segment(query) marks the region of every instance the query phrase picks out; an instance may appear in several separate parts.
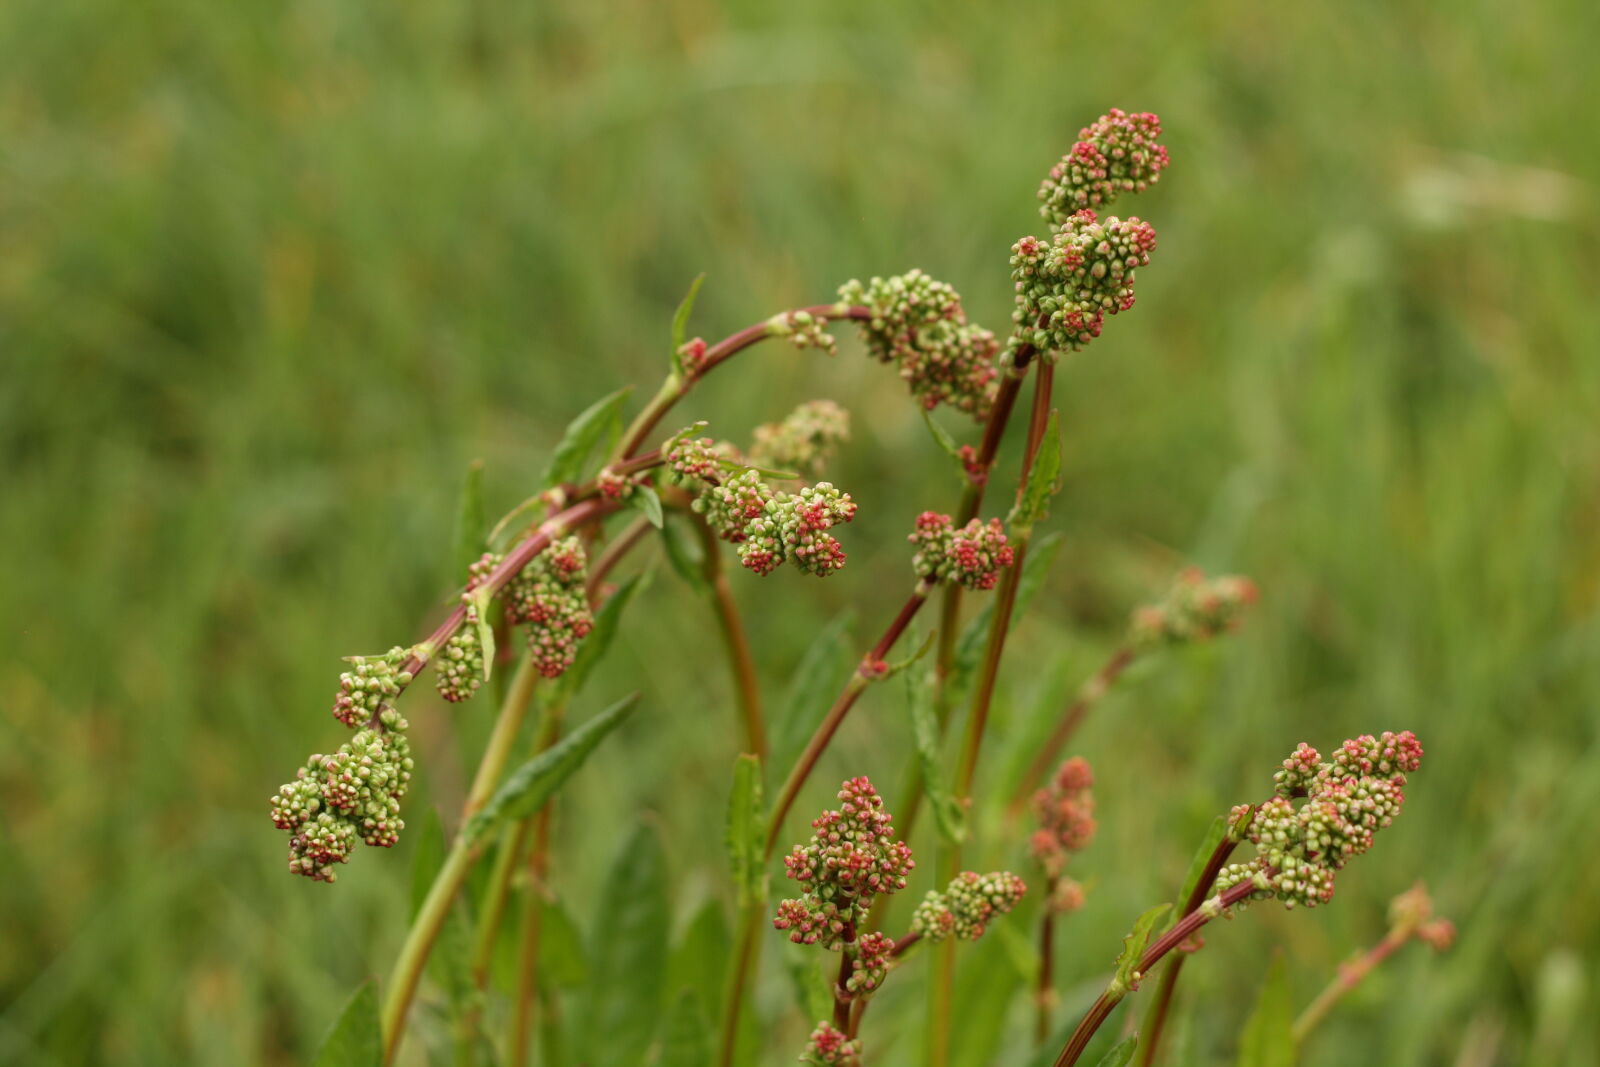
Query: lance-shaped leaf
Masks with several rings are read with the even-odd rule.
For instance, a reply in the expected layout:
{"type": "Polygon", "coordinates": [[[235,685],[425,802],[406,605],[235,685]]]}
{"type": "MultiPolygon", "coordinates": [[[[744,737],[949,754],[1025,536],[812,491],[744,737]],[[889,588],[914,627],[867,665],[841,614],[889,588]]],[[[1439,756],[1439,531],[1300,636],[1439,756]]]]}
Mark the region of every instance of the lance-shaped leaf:
{"type": "Polygon", "coordinates": [[[961,456],[959,448],[951,435],[934,418],[928,410],[923,409],[922,414],[924,422],[937,445],[953,461],[957,473],[964,484],[968,480],[966,465],[961,456]]]}
{"type": "Polygon", "coordinates": [[[648,573],[627,578],[595,612],[590,632],[578,645],[572,664],[559,679],[551,703],[565,706],[578,693],[610,648],[619,630],[622,613],[638,592],[649,584],[648,573]]]}
{"type": "Polygon", "coordinates": [[[1021,536],[1026,536],[1033,526],[1047,516],[1050,498],[1058,491],[1061,462],[1059,427],[1057,414],[1052,411],[1025,486],[1006,523],[1021,536]]]}
{"type": "Polygon", "coordinates": [[[798,754],[825,714],[834,696],[840,689],[854,666],[844,639],[853,622],[853,612],[846,610],[823,626],[802,655],[787,684],[783,699],[773,720],[771,764],[778,767],[788,766],[798,754]]]}
{"type": "MultiPolygon", "coordinates": [[[[1179,899],[1188,902],[1218,845],[1223,841],[1227,830],[1227,818],[1218,815],[1213,821],[1199,847],[1192,858],[1179,899]]],[[[1183,917],[1175,908],[1165,925],[1168,929],[1183,917]]]]}
{"type": "Polygon", "coordinates": [[[452,583],[461,582],[469,565],[477,561],[485,550],[487,543],[487,522],[482,490],[484,463],[480,458],[469,463],[459,502],[454,539],[452,583]]]}
{"type": "Polygon", "coordinates": [[[675,374],[682,375],[684,371],[681,349],[686,339],[688,322],[706,274],[703,272],[694,279],[687,293],[676,310],[672,322],[671,344],[672,348],[672,363],[675,374]]]}
{"type": "Polygon", "coordinates": [[[1097,1067],[1124,1067],[1131,1062],[1138,1046],[1138,1034],[1131,1034],[1108,1051],[1098,1062],[1097,1067]]]}
{"type": "Polygon", "coordinates": [[[313,1062],[314,1067],[379,1067],[383,1059],[377,995],[373,983],[369,981],[360,986],[348,1001],[319,1047],[313,1062]]]}
{"type": "Polygon", "coordinates": [[[640,511],[657,530],[662,529],[664,522],[662,502],[654,487],[642,482],[637,484],[628,499],[630,505],[640,511]]]}
{"type": "Polygon", "coordinates": [[[474,843],[507,820],[525,818],[537,812],[549,798],[582,764],[597,746],[636,706],[639,695],[635,693],[619,701],[586,722],[553,747],[545,750],[523,764],[508,777],[484,807],[470,818],[462,832],[468,844],[474,843]]]}
{"type": "Polygon", "coordinates": [[[492,622],[490,589],[486,586],[473,593],[473,602],[476,609],[476,619],[475,626],[480,645],[483,664],[483,678],[485,682],[490,680],[496,655],[496,639],[492,622]]]}
{"type": "Polygon", "coordinates": [[[698,593],[708,595],[712,590],[704,574],[705,558],[701,542],[688,531],[688,525],[694,519],[679,519],[666,522],[661,531],[661,539],[669,563],[675,572],[698,593]]]}
{"type": "Polygon", "coordinates": [[[544,473],[545,484],[552,486],[578,481],[582,474],[585,461],[603,434],[617,422],[623,404],[632,386],[618,390],[591,405],[569,423],[562,438],[553,451],[544,473]]]}
{"type": "Polygon", "coordinates": [[[1242,1031],[1237,1067],[1295,1067],[1296,1048],[1293,1036],[1293,1003],[1285,966],[1281,953],[1275,953],[1255,1008],[1242,1031]]]}
{"type": "Polygon", "coordinates": [[[1172,905],[1164,903],[1149,909],[1138,917],[1132,930],[1124,939],[1124,947],[1116,962],[1116,973],[1106,993],[1114,1000],[1119,999],[1129,991],[1137,988],[1141,976],[1138,971],[1138,965],[1148,945],[1152,931],[1172,905]]]}
{"type": "Polygon", "coordinates": [[[919,679],[908,676],[908,698],[916,747],[926,796],[931,807],[941,839],[947,844],[959,844],[964,840],[966,831],[964,810],[953,794],[944,776],[940,758],[939,731],[936,718],[933,694],[934,678],[930,672],[919,679]]]}
{"type": "Polygon", "coordinates": [[[764,822],[760,760],[755,754],[743,754],[736,761],[733,789],[729,802],[725,838],[740,907],[764,901],[765,889],[763,876],[764,822]]]}
{"type": "Polygon", "coordinates": [[[650,822],[640,822],[620,847],[596,903],[589,945],[590,983],[582,1000],[578,1032],[584,1038],[583,1061],[596,1067],[632,1067],[644,1061],[651,1047],[664,1003],[671,910],[667,894],[668,872],[661,841],[650,822]]]}
{"type": "Polygon", "coordinates": [[[682,989],[672,1007],[663,1026],[659,1067],[703,1067],[714,1060],[711,1036],[713,1032],[696,990],[682,989]]]}

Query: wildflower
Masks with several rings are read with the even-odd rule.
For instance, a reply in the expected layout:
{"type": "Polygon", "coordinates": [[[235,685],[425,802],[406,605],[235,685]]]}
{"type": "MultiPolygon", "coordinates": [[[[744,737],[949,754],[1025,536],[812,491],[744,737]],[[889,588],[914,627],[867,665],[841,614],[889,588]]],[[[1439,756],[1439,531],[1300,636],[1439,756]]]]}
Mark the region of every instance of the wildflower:
{"type": "Polygon", "coordinates": [[[1094,816],[1095,802],[1092,791],[1093,773],[1089,763],[1080,756],[1065,761],[1047,786],[1037,791],[1033,799],[1033,810],[1040,826],[1031,839],[1032,852],[1051,878],[1060,876],[1071,853],[1082,850],[1093,840],[1097,827],[1094,816]]]}
{"type": "Polygon", "coordinates": [[[861,1048],[860,1041],[848,1039],[846,1034],[826,1021],[821,1021],[811,1034],[805,1051],[800,1058],[801,1062],[822,1067],[858,1067],[861,1048]]]}
{"type": "Polygon", "coordinates": [[[959,530],[954,529],[950,516],[930,511],[918,516],[915,530],[908,538],[917,548],[912,565],[920,577],[945,581],[954,581],[970,589],[986,590],[994,587],[1002,570],[1014,562],[1014,549],[1008,545],[1003,526],[999,519],[981,520],[975,518],[959,530]]]}
{"type": "Polygon", "coordinates": [[[395,647],[380,656],[353,656],[346,659],[353,667],[340,675],[340,691],[335,699],[332,714],[340,722],[353,729],[376,718],[383,706],[395,697],[413,678],[400,668],[411,658],[412,650],[395,647]]]}
{"type": "Polygon", "coordinates": [[[1011,872],[993,872],[981,875],[972,871],[964,871],[951,881],[944,891],[930,891],[913,914],[912,929],[929,941],[937,942],[953,936],[963,940],[975,940],[982,936],[993,917],[1010,911],[1026,892],[1026,884],[1011,872]]]}
{"type": "Polygon", "coordinates": [[[1206,640],[1237,626],[1245,609],[1258,599],[1257,587],[1247,578],[1229,575],[1209,579],[1196,567],[1183,570],[1162,603],[1141,607],[1135,612],[1131,623],[1129,640],[1135,645],[1141,647],[1206,640]]]}
{"type": "Polygon", "coordinates": [[[1147,265],[1157,240],[1153,226],[1135,217],[1124,220],[1111,216],[1100,222],[1094,211],[1085,209],[1065,218],[1050,241],[1026,236],[1013,246],[1011,263],[1016,292],[1016,338],[1030,342],[1041,351],[1081,349],[1099,335],[1106,314],[1116,314],[1134,306],[1135,268],[1147,265]]]}
{"type": "Polygon", "coordinates": [[[1126,113],[1114,108],[1091,125],[1080,130],[1078,141],[1051,171],[1039,189],[1040,214],[1054,226],[1061,226],[1077,210],[1102,208],[1122,193],[1141,192],[1159,180],[1159,175],[1170,163],[1167,149],[1158,143],[1162,125],[1155,113],[1126,113]]]}
{"type": "Polygon", "coordinates": [[[749,455],[752,465],[799,473],[804,476],[818,474],[832,457],[837,444],[849,438],[849,413],[831,400],[819,399],[802,404],[780,422],[756,427],[749,455]]]}
{"type": "Polygon", "coordinates": [[[551,678],[560,676],[574,661],[578,643],[592,630],[593,622],[585,592],[587,577],[585,553],[579,540],[570,536],[553,542],[530,562],[508,585],[505,592],[508,616],[513,623],[526,625],[528,644],[541,675],[551,678]]]}

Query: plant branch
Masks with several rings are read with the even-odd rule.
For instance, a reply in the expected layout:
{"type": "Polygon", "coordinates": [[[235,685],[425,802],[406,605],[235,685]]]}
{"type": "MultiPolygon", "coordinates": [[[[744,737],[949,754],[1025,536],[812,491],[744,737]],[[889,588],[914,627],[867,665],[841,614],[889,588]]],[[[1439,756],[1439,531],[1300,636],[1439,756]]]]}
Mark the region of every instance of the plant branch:
{"type": "Polygon", "coordinates": [[[738,707],[745,732],[745,750],[758,756],[764,764],[769,753],[758,674],[741,615],[725,570],[719,541],[703,517],[691,511],[691,521],[701,541],[703,558],[702,572],[710,591],[710,599],[723,641],[738,707]]]}
{"type": "Polygon", "coordinates": [[[1133,645],[1123,645],[1115,650],[1105,663],[1082,685],[1050,735],[1043,743],[1019,782],[1007,812],[1008,819],[1014,820],[1026,806],[1033,792],[1046,777],[1087,715],[1099,702],[1134,660],[1137,654],[1133,645]]]}
{"type": "MultiPolygon", "coordinates": [[[[1179,946],[1209,921],[1245,899],[1258,888],[1253,881],[1247,880],[1236,885],[1185,916],[1144,952],[1136,969],[1138,975],[1145,975],[1170,952],[1179,946]]],[[[1055,1067],[1070,1067],[1077,1062],[1095,1033],[1129,990],[1108,989],[1093,1004],[1055,1061],[1055,1067]]]]}

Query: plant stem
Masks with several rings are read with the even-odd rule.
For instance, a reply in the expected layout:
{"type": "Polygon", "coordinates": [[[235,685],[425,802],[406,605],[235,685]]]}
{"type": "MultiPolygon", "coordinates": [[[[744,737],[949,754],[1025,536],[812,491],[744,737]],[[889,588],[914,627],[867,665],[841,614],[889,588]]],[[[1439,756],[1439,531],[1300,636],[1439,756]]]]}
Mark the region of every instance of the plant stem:
{"type": "MultiPolygon", "coordinates": [[[[1163,972],[1141,1035],[1140,1067],[1150,1067],[1155,1061],[1178,979],[1189,955],[1180,953],[1163,972]]],[[[1184,904],[1180,919],[1198,910],[1208,897],[1218,875],[1239,843],[1226,835],[1214,849],[1184,904]]]]}
{"type": "Polygon", "coordinates": [[[1038,978],[1036,1036],[1037,1043],[1042,1044],[1050,1035],[1051,1017],[1055,996],[1053,981],[1054,929],[1055,911],[1051,903],[1055,895],[1056,877],[1052,875],[1046,877],[1043,899],[1044,903],[1040,927],[1040,964],[1038,978]]]}
{"type": "Polygon", "coordinates": [[[1292,1036],[1296,1046],[1301,1045],[1310,1032],[1319,1024],[1338,1001],[1362,982],[1368,974],[1412,937],[1412,928],[1396,928],[1390,930],[1384,938],[1357,960],[1341,965],[1336,976],[1318,996],[1295,1020],[1292,1027],[1292,1036]]]}
{"type": "MultiPolygon", "coordinates": [[[[1184,917],[1144,952],[1136,969],[1137,974],[1145,975],[1170,952],[1179,946],[1209,921],[1245,899],[1257,889],[1253,881],[1247,880],[1234,886],[1184,917]]],[[[1089,1010],[1055,1061],[1055,1067],[1072,1067],[1078,1060],[1097,1030],[1128,991],[1124,990],[1108,991],[1099,997],[1089,1010]]]]}
{"type": "Polygon", "coordinates": [[[922,579],[877,643],[863,658],[808,743],[786,780],[770,818],[764,856],[770,859],[782,829],[782,825],[800,790],[826,747],[860,695],[871,682],[883,676],[886,670],[884,659],[925,602],[935,583],[929,579],[922,579]]]}
{"type": "Polygon", "coordinates": [[[632,522],[607,544],[601,554],[589,568],[586,586],[586,594],[592,606],[599,600],[604,583],[619,562],[642,541],[654,528],[648,518],[641,516],[632,522]]]}
{"type": "Polygon", "coordinates": [[[702,543],[703,555],[702,573],[710,589],[710,598],[723,640],[740,715],[745,730],[745,750],[758,756],[764,765],[769,753],[758,675],[741,616],[725,571],[719,541],[703,517],[691,511],[691,519],[702,543]]]}
{"type": "MultiPolygon", "coordinates": [[[[708,348],[698,372],[692,375],[679,374],[676,370],[667,376],[656,395],[633,419],[616,449],[615,458],[622,459],[633,455],[672,407],[687,394],[704,375],[739,352],[766,338],[774,336],[773,321],[782,318],[781,315],[755,323],[727,337],[708,348]]],[[[800,309],[823,322],[845,318],[868,322],[872,317],[872,310],[863,306],[827,304],[800,309]]]]}
{"type": "MultiPolygon", "coordinates": [[[[391,972],[381,1020],[386,1063],[392,1063],[403,1037],[405,1019],[434,943],[468,871],[477,858],[481,849],[469,846],[459,831],[414,921],[391,972]]],[[[486,803],[499,780],[539,676],[531,656],[525,656],[500,709],[464,807],[463,816],[470,816],[486,803]]]]}
{"type": "Polygon", "coordinates": [[[846,922],[842,937],[843,943],[840,950],[840,963],[833,992],[834,1002],[834,1026],[840,1030],[848,1032],[852,997],[848,990],[847,983],[852,974],[854,955],[855,927],[853,923],[846,922]]]}
{"type": "Polygon", "coordinates": [[[737,1048],[738,1034],[748,975],[754,970],[761,951],[760,935],[765,917],[765,904],[759,901],[752,901],[743,908],[733,964],[727,981],[717,1063],[719,1067],[732,1067],[737,1048]]]}
{"type": "Polygon", "coordinates": [[[1034,790],[1048,775],[1068,743],[1087,715],[1099,702],[1134,660],[1137,653],[1132,645],[1123,645],[1115,650],[1107,660],[1079,689],[1072,703],[1063,714],[1051,734],[1040,747],[1035,757],[1020,780],[1007,812],[1008,819],[1014,820],[1026,806],[1034,790]]]}
{"type": "Polygon", "coordinates": [[[552,807],[548,803],[532,820],[533,845],[529,857],[529,883],[525,891],[523,903],[523,935],[519,951],[518,984],[507,1061],[512,1067],[522,1067],[528,1060],[539,993],[538,980],[538,961],[542,932],[543,905],[548,868],[548,856],[552,807]]]}

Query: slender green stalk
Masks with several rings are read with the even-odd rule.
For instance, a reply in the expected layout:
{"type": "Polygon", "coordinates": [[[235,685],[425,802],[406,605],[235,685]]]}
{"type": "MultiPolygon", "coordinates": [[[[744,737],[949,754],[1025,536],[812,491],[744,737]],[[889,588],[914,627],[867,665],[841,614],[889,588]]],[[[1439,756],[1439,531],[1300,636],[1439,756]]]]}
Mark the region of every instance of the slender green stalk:
{"type": "Polygon", "coordinates": [[[722,1023],[719,1037],[717,1067],[732,1067],[737,1048],[739,1027],[749,976],[756,968],[761,952],[761,933],[765,924],[766,912],[764,903],[753,901],[742,909],[733,963],[726,985],[722,1023]]]}
{"type": "Polygon", "coordinates": [[[710,589],[710,598],[723,640],[737,704],[745,734],[745,750],[758,756],[764,764],[768,756],[768,744],[758,674],[741,616],[726,574],[719,542],[710,527],[700,515],[691,512],[692,523],[702,543],[703,555],[702,573],[710,589]]]}
{"type": "Polygon", "coordinates": [[[523,898],[523,934],[519,951],[518,984],[506,1062],[512,1067],[521,1067],[528,1062],[540,991],[538,981],[538,961],[542,935],[543,904],[545,900],[552,807],[548,804],[532,819],[534,840],[529,857],[529,882],[523,898]]]}

